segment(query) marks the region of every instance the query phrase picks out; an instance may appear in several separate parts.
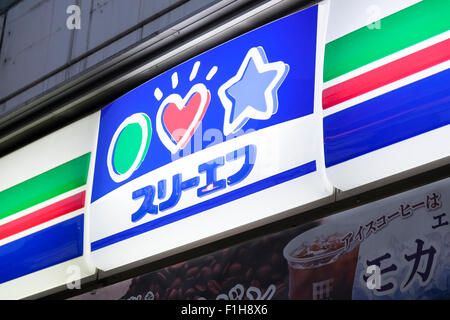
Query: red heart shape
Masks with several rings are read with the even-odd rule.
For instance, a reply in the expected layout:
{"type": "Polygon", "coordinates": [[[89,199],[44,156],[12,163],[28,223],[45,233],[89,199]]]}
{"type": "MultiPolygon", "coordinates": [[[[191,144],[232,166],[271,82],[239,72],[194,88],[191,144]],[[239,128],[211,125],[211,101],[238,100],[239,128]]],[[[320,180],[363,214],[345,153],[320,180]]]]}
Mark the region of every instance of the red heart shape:
{"type": "Polygon", "coordinates": [[[184,148],[196,130],[202,119],[209,105],[210,99],[210,92],[207,90],[207,99],[201,115],[193,128],[188,133],[187,130],[191,125],[201,105],[201,94],[198,92],[194,93],[189,99],[185,106],[180,109],[175,103],[170,103],[165,109],[162,116],[164,125],[171,136],[177,143],[187,134],[188,138],[180,148],[184,148]]]}

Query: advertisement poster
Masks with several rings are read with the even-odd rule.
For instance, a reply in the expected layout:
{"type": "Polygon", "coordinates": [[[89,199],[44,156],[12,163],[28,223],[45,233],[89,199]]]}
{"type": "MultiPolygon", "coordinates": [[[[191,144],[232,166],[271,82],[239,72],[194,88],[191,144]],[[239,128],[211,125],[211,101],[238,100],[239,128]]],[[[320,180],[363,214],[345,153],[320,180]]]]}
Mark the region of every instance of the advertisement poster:
{"type": "Polygon", "coordinates": [[[294,228],[273,234],[122,282],[78,296],[72,299],[121,299],[144,300],[175,299],[211,299],[236,300],[304,299],[309,300],[330,299],[361,300],[384,299],[450,299],[450,217],[448,213],[450,206],[450,178],[441,181],[346,211],[294,228]]]}

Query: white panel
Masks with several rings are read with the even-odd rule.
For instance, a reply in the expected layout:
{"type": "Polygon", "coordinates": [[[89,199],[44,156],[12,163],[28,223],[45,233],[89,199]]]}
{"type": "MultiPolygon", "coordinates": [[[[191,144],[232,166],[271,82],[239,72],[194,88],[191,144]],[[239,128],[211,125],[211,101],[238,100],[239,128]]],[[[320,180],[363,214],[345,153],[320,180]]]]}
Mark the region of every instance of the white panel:
{"type": "MultiPolygon", "coordinates": [[[[65,193],[50,200],[34,206],[7,218],[2,219],[2,224],[16,219],[56,201],[86,189],[86,203],[90,203],[90,185],[92,184],[96,137],[98,131],[99,113],[95,113],[68,126],[46,136],[12,153],[0,158],[0,191],[4,190],[91,151],[91,158],[87,185],[65,193]]],[[[89,222],[86,207],[21,232],[0,241],[0,245],[7,243],[75,216],[84,214],[83,249],[83,255],[79,257],[26,275],[0,284],[0,299],[20,299],[62,286],[69,282],[76,280],[77,276],[73,273],[75,269],[81,279],[95,274],[96,270],[90,259],[89,222]]]]}

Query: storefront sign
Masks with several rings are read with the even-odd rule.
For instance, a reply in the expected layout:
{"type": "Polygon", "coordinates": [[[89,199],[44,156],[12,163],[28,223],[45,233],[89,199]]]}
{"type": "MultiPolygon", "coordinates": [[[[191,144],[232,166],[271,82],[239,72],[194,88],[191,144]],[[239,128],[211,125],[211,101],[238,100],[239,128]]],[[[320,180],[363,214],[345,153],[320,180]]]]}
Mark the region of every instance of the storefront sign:
{"type": "Polygon", "coordinates": [[[95,268],[86,260],[86,252],[90,249],[85,230],[86,220],[85,216],[90,190],[88,182],[93,173],[92,156],[95,146],[95,138],[98,127],[99,114],[97,113],[49,135],[0,159],[0,254],[0,299],[15,299],[27,297],[80,279],[95,273],[95,268]]]}
{"type": "Polygon", "coordinates": [[[341,190],[348,190],[449,156],[448,139],[450,132],[449,96],[450,92],[450,21],[448,17],[450,2],[442,0],[404,1],[359,1],[358,7],[390,12],[381,19],[369,24],[352,17],[358,15],[351,11],[351,20],[340,7],[330,13],[329,41],[325,48],[323,101],[324,117],[324,144],[327,175],[332,183],[341,190]]]}
{"type": "Polygon", "coordinates": [[[107,270],[222,233],[325,197],[333,192],[324,175],[320,103],[315,98],[320,92],[322,51],[320,45],[325,34],[321,21],[326,21],[327,4],[320,4],[271,23],[202,54],[174,68],[133,90],[102,110],[98,140],[91,206],[91,246],[93,259],[100,270],[107,270]]]}
{"type": "Polygon", "coordinates": [[[345,299],[365,300],[380,299],[450,299],[450,293],[450,188],[450,178],[435,183],[381,200],[304,225],[245,243],[131,279],[79,296],[74,299],[122,299],[145,300],[178,299],[253,300],[288,299],[296,300],[345,299]],[[372,270],[380,270],[376,274],[372,270]]]}

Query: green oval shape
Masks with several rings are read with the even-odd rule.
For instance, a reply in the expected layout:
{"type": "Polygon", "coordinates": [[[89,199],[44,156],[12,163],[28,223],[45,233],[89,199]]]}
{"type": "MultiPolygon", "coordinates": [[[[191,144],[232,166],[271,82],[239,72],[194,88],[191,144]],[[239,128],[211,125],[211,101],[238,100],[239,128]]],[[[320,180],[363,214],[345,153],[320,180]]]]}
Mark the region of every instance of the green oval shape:
{"type": "Polygon", "coordinates": [[[142,139],[143,135],[141,126],[137,123],[131,123],[124,128],[120,134],[118,138],[114,149],[113,158],[113,164],[115,171],[119,174],[123,174],[127,172],[132,166],[139,152],[142,143],[142,139]]]}

